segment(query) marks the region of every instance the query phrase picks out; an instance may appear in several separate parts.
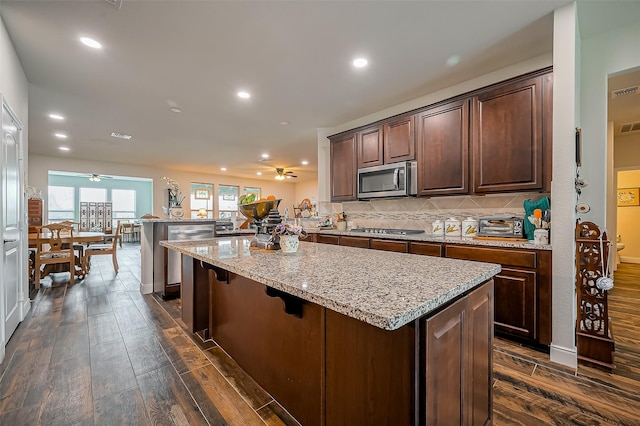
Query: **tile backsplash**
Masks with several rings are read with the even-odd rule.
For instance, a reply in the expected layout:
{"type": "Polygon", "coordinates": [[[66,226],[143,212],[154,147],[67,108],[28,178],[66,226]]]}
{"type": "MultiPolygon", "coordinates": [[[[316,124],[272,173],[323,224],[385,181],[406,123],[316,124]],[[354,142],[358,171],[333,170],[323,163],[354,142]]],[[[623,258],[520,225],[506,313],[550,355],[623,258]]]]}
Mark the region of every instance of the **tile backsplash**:
{"type": "Polygon", "coordinates": [[[337,203],[320,202],[318,206],[320,217],[331,215],[335,219],[337,213],[344,212],[355,227],[401,228],[410,229],[424,229],[427,233],[431,233],[431,223],[436,220],[445,220],[451,217],[455,217],[460,220],[470,217],[474,218],[494,216],[509,216],[524,217],[523,202],[528,199],[535,201],[550,194],[538,193],[531,193],[494,194],[483,196],[453,196],[430,198],[413,197],[337,203]]]}

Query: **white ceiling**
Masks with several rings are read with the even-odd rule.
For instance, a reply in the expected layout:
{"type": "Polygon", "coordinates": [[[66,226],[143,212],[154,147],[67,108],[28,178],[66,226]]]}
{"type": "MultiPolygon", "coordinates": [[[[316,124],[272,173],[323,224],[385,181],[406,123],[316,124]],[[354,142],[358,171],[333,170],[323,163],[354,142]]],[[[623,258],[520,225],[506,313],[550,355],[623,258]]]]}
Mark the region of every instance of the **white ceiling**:
{"type": "Polygon", "coordinates": [[[29,106],[29,151],[37,154],[150,165],[218,174],[223,165],[230,175],[255,178],[258,170],[265,171],[263,178],[273,179],[276,170],[259,161],[262,152],[271,154],[271,165],[295,171],[301,181],[317,178],[317,128],[335,126],[552,50],[553,10],[569,1],[389,1],[124,1],[119,9],[108,1],[0,1],[0,12],[30,83],[29,106]],[[82,46],[77,39],[84,34],[100,41],[104,48],[98,51],[82,46]],[[354,70],[349,63],[357,56],[368,57],[370,64],[366,69],[354,70]],[[57,111],[67,117],[63,123],[52,122],[46,114],[57,111]],[[234,95],[240,88],[252,92],[252,99],[242,101],[234,95]],[[113,131],[134,135],[129,142],[109,137],[113,131]],[[450,68],[445,63],[452,54],[462,57],[458,65],[450,68]],[[62,143],[52,135],[61,130],[70,136],[62,143]],[[174,104],[184,111],[178,115],[168,110],[174,104]],[[67,154],[57,150],[63,143],[71,148],[67,154]],[[310,166],[299,166],[302,159],[310,161],[310,166]]]}

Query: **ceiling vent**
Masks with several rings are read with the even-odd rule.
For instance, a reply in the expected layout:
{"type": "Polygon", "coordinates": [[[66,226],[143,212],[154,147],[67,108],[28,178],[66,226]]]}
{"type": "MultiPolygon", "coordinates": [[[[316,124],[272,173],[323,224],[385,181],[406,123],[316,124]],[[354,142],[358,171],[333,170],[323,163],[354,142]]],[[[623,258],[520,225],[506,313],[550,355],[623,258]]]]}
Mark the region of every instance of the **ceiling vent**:
{"type": "Polygon", "coordinates": [[[634,95],[638,93],[638,85],[622,89],[615,90],[611,92],[611,98],[614,99],[618,97],[630,95],[634,95]]]}
{"type": "Polygon", "coordinates": [[[640,131],[640,121],[636,122],[623,124],[620,127],[620,134],[626,134],[632,132],[640,131]]]}

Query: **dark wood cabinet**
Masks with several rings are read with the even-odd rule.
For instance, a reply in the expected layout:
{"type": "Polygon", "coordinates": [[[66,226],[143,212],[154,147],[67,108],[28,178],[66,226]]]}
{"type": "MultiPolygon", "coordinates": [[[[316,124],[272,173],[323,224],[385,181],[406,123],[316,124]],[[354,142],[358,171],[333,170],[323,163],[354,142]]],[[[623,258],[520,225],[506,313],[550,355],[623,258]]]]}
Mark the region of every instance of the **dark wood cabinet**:
{"type": "Polygon", "coordinates": [[[423,329],[425,346],[421,352],[421,360],[426,368],[421,387],[433,392],[426,392],[426,397],[423,424],[488,425],[492,420],[492,385],[491,381],[492,361],[493,314],[492,310],[493,298],[493,284],[489,282],[466,297],[459,300],[436,315],[426,320],[423,329]]]}
{"type": "Polygon", "coordinates": [[[27,213],[28,211],[28,233],[37,233],[37,226],[42,226],[43,222],[43,203],[41,199],[29,199],[27,213]]]}
{"type": "Polygon", "coordinates": [[[331,140],[330,147],[331,177],[330,175],[331,189],[331,202],[353,201],[357,199],[356,187],[357,171],[357,153],[356,149],[357,133],[351,133],[331,140]]]}
{"type": "Polygon", "coordinates": [[[494,277],[495,287],[495,330],[497,334],[522,340],[535,344],[550,345],[551,339],[551,252],[539,250],[506,249],[452,245],[447,244],[445,248],[445,256],[452,258],[497,263],[501,264],[503,270],[494,277]]]}
{"type": "Polygon", "coordinates": [[[443,253],[443,245],[436,243],[415,242],[411,241],[410,244],[409,253],[423,255],[442,257],[443,253]]]}
{"type": "Polygon", "coordinates": [[[382,165],[384,161],[383,152],[383,131],[382,126],[375,126],[358,132],[357,148],[358,167],[359,168],[382,165]]]}
{"type": "Polygon", "coordinates": [[[369,238],[361,237],[343,236],[339,236],[339,245],[346,246],[362,248],[369,248],[369,238]]]}
{"type": "Polygon", "coordinates": [[[474,97],[473,108],[473,192],[480,193],[510,191],[543,190],[543,153],[544,147],[542,111],[543,100],[542,95],[542,76],[538,76],[488,90],[474,97]]]}
{"type": "Polygon", "coordinates": [[[329,244],[339,245],[340,243],[340,237],[337,235],[331,235],[317,234],[316,241],[314,241],[318,243],[329,244]]]}
{"type": "Polygon", "coordinates": [[[370,244],[371,249],[404,253],[408,253],[408,242],[404,241],[398,241],[375,239],[371,239],[370,244]]]}
{"type": "Polygon", "coordinates": [[[384,124],[384,163],[387,164],[403,161],[408,161],[415,160],[415,115],[411,115],[398,118],[384,124]]]}
{"type": "Polygon", "coordinates": [[[417,136],[418,166],[418,195],[460,194],[469,192],[469,107],[470,101],[465,99],[434,107],[417,114],[418,125],[417,136]]]}

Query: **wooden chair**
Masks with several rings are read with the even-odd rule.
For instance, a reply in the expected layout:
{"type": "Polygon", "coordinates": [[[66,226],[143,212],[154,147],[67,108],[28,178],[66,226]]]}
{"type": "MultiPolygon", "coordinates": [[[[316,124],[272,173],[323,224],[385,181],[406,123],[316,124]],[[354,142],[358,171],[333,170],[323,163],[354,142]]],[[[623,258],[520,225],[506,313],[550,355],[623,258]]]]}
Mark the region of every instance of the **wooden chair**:
{"type": "Polygon", "coordinates": [[[100,255],[112,255],[112,261],[116,274],[118,273],[117,250],[118,240],[122,237],[120,236],[122,226],[119,221],[116,229],[116,233],[114,234],[112,242],[109,244],[92,244],[86,248],[83,260],[83,268],[86,274],[88,273],[90,268],[90,260],[91,256],[100,255]]]}
{"type": "MultiPolygon", "coordinates": [[[[123,222],[121,226],[122,227],[121,232],[122,240],[126,242],[131,242],[135,239],[134,232],[134,225],[133,223],[123,222]]],[[[120,246],[122,247],[122,243],[120,246]]]]}
{"type": "Polygon", "coordinates": [[[48,265],[57,264],[68,264],[68,269],[70,273],[69,283],[73,286],[75,277],[75,254],[73,248],[73,227],[63,223],[54,223],[37,227],[37,237],[35,263],[35,287],[39,290],[42,276],[41,266],[45,264],[45,271],[48,265]],[[65,241],[63,244],[63,237],[65,241]]]}

